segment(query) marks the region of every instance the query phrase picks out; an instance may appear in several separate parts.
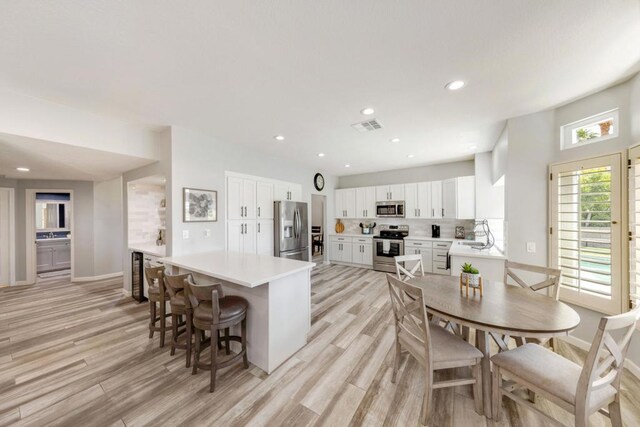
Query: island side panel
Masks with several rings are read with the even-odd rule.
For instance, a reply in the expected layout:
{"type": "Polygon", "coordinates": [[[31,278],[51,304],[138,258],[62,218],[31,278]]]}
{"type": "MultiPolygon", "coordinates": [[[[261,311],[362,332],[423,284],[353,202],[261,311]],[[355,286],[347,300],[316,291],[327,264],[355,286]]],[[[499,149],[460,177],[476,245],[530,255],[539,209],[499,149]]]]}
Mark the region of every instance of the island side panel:
{"type": "Polygon", "coordinates": [[[460,276],[461,270],[461,266],[465,263],[469,263],[479,270],[480,273],[484,280],[499,282],[504,282],[504,259],[494,258],[484,258],[461,255],[451,255],[451,267],[450,271],[452,276],[460,276]]]}
{"type": "MultiPolygon", "coordinates": [[[[225,295],[236,295],[245,298],[249,304],[247,315],[247,354],[249,362],[270,374],[269,367],[269,293],[268,284],[263,285],[251,288],[231,283],[212,277],[196,273],[192,273],[196,284],[201,285],[216,283],[222,284],[225,295]]],[[[230,330],[232,335],[240,335],[240,326],[238,325],[230,330]]],[[[240,343],[232,342],[230,347],[235,351],[240,351],[240,343]]],[[[190,271],[180,269],[180,273],[185,273],[190,271]]]]}
{"type": "Polygon", "coordinates": [[[311,319],[310,269],[292,274],[283,278],[269,282],[269,369],[266,373],[270,373],[307,344],[307,336],[310,330],[311,319]]]}

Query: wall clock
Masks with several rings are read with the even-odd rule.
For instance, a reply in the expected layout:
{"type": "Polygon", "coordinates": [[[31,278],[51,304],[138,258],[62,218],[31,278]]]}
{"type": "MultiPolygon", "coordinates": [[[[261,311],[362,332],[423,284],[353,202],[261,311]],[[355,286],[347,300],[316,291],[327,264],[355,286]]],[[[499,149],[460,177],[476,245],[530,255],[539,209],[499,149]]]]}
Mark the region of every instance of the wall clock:
{"type": "Polygon", "coordinates": [[[323,175],[319,173],[316,173],[314,177],[314,185],[317,191],[322,191],[324,187],[325,184],[323,175]]]}

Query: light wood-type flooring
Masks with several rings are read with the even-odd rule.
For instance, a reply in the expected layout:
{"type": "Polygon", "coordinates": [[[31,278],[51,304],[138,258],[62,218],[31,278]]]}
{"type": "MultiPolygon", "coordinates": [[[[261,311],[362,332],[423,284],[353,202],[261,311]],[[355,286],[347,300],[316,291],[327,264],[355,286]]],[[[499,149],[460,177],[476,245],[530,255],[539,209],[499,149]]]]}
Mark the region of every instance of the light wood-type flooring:
{"type": "MultiPolygon", "coordinates": [[[[71,426],[200,425],[240,426],[244,425],[417,426],[424,384],[420,366],[406,354],[403,358],[397,384],[391,384],[393,334],[390,303],[384,274],[357,268],[322,265],[312,271],[312,326],[308,344],[269,376],[253,366],[246,371],[239,365],[219,371],[216,393],[208,393],[209,375],[205,370],[194,376],[184,366],[184,353],[179,350],[172,358],[167,347],[158,349],[158,336],[148,340],[148,304],[138,304],[123,294],[121,279],[78,284],[61,281],[32,286],[0,289],[0,425],[67,425],[71,426]]],[[[436,390],[430,426],[492,426],[491,422],[475,413],[469,387],[436,390]]],[[[640,426],[640,382],[627,372],[623,382],[623,417],[626,426],[640,426]]],[[[546,424],[535,414],[505,399],[505,417],[499,426],[537,426],[546,424]]],[[[572,418],[542,399],[538,399],[538,406],[566,423],[572,423],[572,418]]],[[[563,343],[559,351],[568,357],[581,363],[585,353],[563,343]]],[[[590,419],[594,426],[610,425],[602,415],[596,414],[590,419]]]]}

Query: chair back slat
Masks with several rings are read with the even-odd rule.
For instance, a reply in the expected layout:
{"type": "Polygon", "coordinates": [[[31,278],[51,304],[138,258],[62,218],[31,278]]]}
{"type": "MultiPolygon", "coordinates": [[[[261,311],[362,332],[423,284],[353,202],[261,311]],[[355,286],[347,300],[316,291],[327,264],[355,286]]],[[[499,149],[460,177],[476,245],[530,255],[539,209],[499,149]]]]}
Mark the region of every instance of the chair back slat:
{"type": "Polygon", "coordinates": [[[620,386],[620,379],[631,338],[635,330],[637,322],[640,317],[640,306],[633,310],[619,315],[602,318],[586,359],[578,384],[576,395],[576,402],[589,402],[590,396],[593,391],[609,386],[619,390],[620,386]]]}
{"type": "Polygon", "coordinates": [[[163,283],[163,279],[165,274],[165,270],[164,266],[152,266],[149,262],[145,262],[144,266],[146,279],[148,286],[154,286],[154,279],[158,279],[158,284],[164,287],[163,283]]]}
{"type": "Polygon", "coordinates": [[[546,289],[551,297],[558,300],[559,298],[561,270],[559,269],[513,262],[509,260],[505,261],[504,276],[504,283],[508,284],[510,279],[521,287],[535,292],[546,289]],[[523,272],[533,273],[546,276],[545,279],[537,283],[529,284],[517,274],[515,270],[523,272]]]}
{"type": "Polygon", "coordinates": [[[175,297],[178,292],[183,291],[185,287],[187,282],[187,278],[192,275],[188,273],[186,274],[172,275],[164,274],[164,280],[167,290],[171,297],[175,297]]]}
{"type": "Polygon", "coordinates": [[[402,281],[407,281],[407,280],[415,278],[418,270],[420,270],[421,276],[424,276],[424,270],[422,260],[422,255],[418,254],[411,255],[406,255],[398,256],[394,257],[396,266],[397,278],[402,281]],[[406,268],[406,262],[415,262],[414,266],[410,270],[406,268]]]}
{"type": "Polygon", "coordinates": [[[431,363],[430,333],[422,289],[404,282],[390,274],[387,274],[388,283],[394,317],[396,335],[403,331],[420,343],[424,349],[424,357],[426,362],[426,366],[430,369],[431,363]]]}

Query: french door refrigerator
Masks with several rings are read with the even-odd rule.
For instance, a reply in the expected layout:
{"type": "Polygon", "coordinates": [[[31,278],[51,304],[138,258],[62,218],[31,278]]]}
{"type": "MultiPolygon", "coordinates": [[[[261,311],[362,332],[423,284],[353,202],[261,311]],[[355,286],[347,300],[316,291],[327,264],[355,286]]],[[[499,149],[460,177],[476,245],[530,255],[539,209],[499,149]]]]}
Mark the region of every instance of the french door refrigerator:
{"type": "Polygon", "coordinates": [[[309,261],[309,244],[308,221],[308,214],[307,203],[302,202],[284,201],[274,201],[274,256],[305,261],[309,261]]]}

